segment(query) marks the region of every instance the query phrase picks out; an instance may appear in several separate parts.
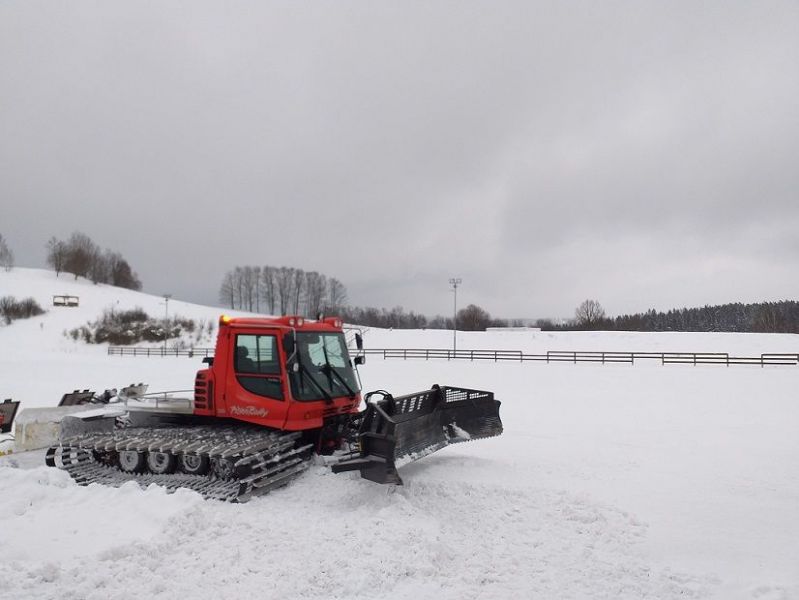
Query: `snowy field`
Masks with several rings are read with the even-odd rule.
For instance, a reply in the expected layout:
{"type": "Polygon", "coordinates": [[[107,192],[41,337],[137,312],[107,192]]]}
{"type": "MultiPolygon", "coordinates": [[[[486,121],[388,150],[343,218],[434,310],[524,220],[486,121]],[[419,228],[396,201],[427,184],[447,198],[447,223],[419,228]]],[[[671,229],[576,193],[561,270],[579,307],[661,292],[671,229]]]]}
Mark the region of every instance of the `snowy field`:
{"type": "MultiPolygon", "coordinates": [[[[363,481],[352,474],[334,475],[320,464],[286,488],[240,506],[204,501],[192,491],[168,495],[160,489],[78,487],[63,472],[38,466],[41,452],[0,457],[0,599],[247,598],[311,599],[699,598],[776,600],[799,598],[799,410],[796,367],[557,364],[506,364],[435,361],[386,361],[371,356],[361,371],[364,388],[406,393],[438,383],[493,390],[502,402],[503,436],[449,448],[399,470],[407,485],[395,489],[363,481]]],[[[108,357],[104,347],[88,347],[65,337],[63,331],[95,319],[104,308],[141,306],[156,317],[164,313],[163,299],[32,270],[0,271],[0,295],[33,296],[50,312],[0,329],[0,398],[13,397],[28,407],[55,405],[64,391],[88,387],[100,389],[146,380],[156,390],[190,389],[199,359],[108,357]],[[52,294],[80,295],[80,309],[50,308],[52,294]]],[[[459,347],[481,349],[724,352],[744,355],[799,351],[799,337],[786,335],[492,332],[459,335],[459,347]]],[[[449,347],[450,332],[368,330],[364,338],[369,347],[449,347]]],[[[169,314],[216,320],[219,310],[170,301],[169,314]]]]}

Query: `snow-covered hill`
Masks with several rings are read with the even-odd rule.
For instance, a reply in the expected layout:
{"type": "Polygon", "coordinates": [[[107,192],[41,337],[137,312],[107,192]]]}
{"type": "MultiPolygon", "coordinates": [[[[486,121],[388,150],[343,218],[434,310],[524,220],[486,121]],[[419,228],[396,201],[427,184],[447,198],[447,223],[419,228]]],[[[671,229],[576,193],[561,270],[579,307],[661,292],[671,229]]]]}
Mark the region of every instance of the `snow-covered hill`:
{"type": "MultiPolygon", "coordinates": [[[[10,295],[17,298],[32,297],[48,312],[36,321],[37,328],[42,323],[49,327],[67,329],[75,327],[97,318],[106,309],[122,310],[140,307],[153,317],[163,318],[165,314],[165,298],[105,284],[95,284],[81,277],[76,280],[72,275],[64,273],[57,277],[54,272],[40,269],[16,268],[7,272],[0,269],[0,297],[10,295]],[[67,295],[80,297],[79,307],[73,308],[52,306],[55,295],[67,295]]],[[[170,299],[169,304],[169,315],[200,319],[218,319],[221,309],[184,302],[177,299],[170,299]]]]}
{"type": "MultiPolygon", "coordinates": [[[[205,502],[192,492],[169,495],[158,489],[78,487],[61,471],[34,466],[41,455],[0,458],[0,597],[19,599],[193,598],[366,599],[644,598],[799,599],[799,411],[796,367],[750,367],[630,365],[502,364],[455,361],[383,361],[371,356],[361,371],[364,387],[406,393],[437,382],[493,390],[501,401],[505,432],[501,437],[449,448],[403,468],[404,488],[383,487],[316,466],[288,487],[242,506],[205,502]]],[[[160,390],[190,388],[198,359],[108,357],[104,346],[88,346],[65,337],[63,331],[94,319],[108,306],[141,307],[156,317],[164,313],[163,299],[28,269],[0,272],[0,295],[34,296],[48,314],[0,328],[0,396],[23,400],[23,406],[52,406],[66,389],[114,387],[141,380],[160,390]],[[53,294],[79,295],[79,309],[49,307],[53,294]]],[[[744,355],[797,351],[799,336],[715,334],[647,334],[492,332],[459,335],[459,347],[526,350],[721,351],[744,355]]],[[[451,332],[368,330],[365,340],[370,347],[449,347],[451,332]]],[[[170,300],[169,313],[199,319],[217,319],[220,310],[170,300]]]]}
{"type": "MultiPolygon", "coordinates": [[[[0,297],[9,295],[19,299],[32,296],[46,311],[44,315],[15,321],[9,326],[0,325],[0,351],[4,354],[0,363],[0,397],[22,400],[26,407],[50,406],[55,404],[64,392],[87,388],[98,390],[126,385],[145,378],[157,389],[185,389],[191,387],[198,362],[185,359],[149,375],[141,363],[127,360],[110,360],[107,356],[107,344],[89,345],[74,340],[66,334],[71,330],[96,320],[107,310],[119,311],[140,308],[154,318],[164,318],[168,311],[169,318],[183,317],[202,322],[216,323],[223,309],[196,305],[172,298],[166,307],[164,298],[103,284],[94,284],[82,278],[76,280],[70,274],[61,274],[58,278],[53,272],[37,269],[16,268],[9,272],[0,270],[0,297]],[[79,307],[52,306],[54,295],[78,296],[79,307]]],[[[213,346],[214,338],[207,336],[183,341],[200,346],[213,346]]]]}

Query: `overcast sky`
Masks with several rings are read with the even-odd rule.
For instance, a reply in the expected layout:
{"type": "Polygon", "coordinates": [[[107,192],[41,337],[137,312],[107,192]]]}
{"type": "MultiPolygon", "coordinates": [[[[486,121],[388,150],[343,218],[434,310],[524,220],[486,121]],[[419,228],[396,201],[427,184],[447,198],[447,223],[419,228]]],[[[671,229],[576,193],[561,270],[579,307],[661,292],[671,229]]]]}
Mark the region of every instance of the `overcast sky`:
{"type": "Polygon", "coordinates": [[[143,280],[145,291],[214,304],[223,274],[235,265],[284,265],[322,272],[345,283],[352,304],[407,308],[430,315],[451,313],[450,277],[462,277],[458,304],[475,303],[502,317],[570,316],[581,300],[596,298],[610,314],[729,302],[799,298],[799,4],[795,2],[460,2],[76,1],[4,0],[0,5],[0,231],[15,252],[17,266],[44,266],[46,239],[84,230],[101,246],[121,251],[143,280]]]}

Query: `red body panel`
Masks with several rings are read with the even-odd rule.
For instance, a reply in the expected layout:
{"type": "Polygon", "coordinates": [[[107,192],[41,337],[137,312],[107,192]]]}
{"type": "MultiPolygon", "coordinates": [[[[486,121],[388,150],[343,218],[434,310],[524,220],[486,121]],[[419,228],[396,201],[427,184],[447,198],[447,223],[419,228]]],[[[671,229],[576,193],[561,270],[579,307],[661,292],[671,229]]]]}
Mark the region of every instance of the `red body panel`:
{"type": "Polygon", "coordinates": [[[195,414],[200,415],[235,419],[275,429],[291,431],[302,431],[322,428],[325,418],[335,415],[357,412],[361,401],[360,392],[353,398],[346,396],[334,396],[330,402],[324,400],[302,401],[293,398],[286,365],[289,358],[286,354],[283,342],[285,336],[294,332],[325,333],[343,334],[339,320],[334,318],[310,322],[299,317],[265,318],[229,318],[224,316],[220,319],[214,359],[211,368],[198,371],[195,383],[195,414]],[[243,373],[235,371],[236,336],[276,336],[277,370],[269,375],[247,375],[246,379],[267,384],[269,389],[275,391],[274,396],[282,395],[282,399],[246,390],[241,382],[243,373]]]}

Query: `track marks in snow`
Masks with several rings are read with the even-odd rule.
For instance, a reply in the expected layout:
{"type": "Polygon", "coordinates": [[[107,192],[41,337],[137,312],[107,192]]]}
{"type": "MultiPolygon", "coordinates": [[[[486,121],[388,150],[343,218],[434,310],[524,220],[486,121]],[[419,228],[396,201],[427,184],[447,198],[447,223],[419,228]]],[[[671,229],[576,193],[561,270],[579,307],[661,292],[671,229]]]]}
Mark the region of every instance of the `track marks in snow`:
{"type": "MultiPolygon", "coordinates": [[[[640,554],[639,543],[646,535],[646,526],[623,511],[563,492],[419,479],[398,488],[376,485],[353,476],[332,475],[324,466],[315,468],[288,487],[241,506],[202,501],[191,492],[170,497],[158,490],[80,488],[66,481],[61,498],[49,491],[47,509],[64,528],[94,527],[119,519],[140,536],[121,536],[112,527],[105,535],[96,531],[63,550],[65,555],[74,550],[82,557],[81,566],[53,557],[14,563],[14,574],[0,572],[8,597],[81,599],[132,598],[227,598],[252,597],[281,599],[332,598],[452,599],[530,597],[585,598],[706,598],[714,582],[655,568],[640,554]]],[[[18,471],[40,484],[37,471],[18,471]]]]}
{"type": "Polygon", "coordinates": [[[183,491],[169,496],[164,489],[153,486],[145,491],[132,483],[119,488],[109,488],[96,485],[86,488],[76,485],[64,471],[43,466],[30,470],[0,466],[0,489],[5,490],[0,518],[0,555],[17,560],[40,562],[53,561],[66,564],[73,560],[82,560],[126,541],[149,540],[163,531],[166,522],[174,515],[183,513],[189,506],[200,502],[195,495],[183,491]]]}

